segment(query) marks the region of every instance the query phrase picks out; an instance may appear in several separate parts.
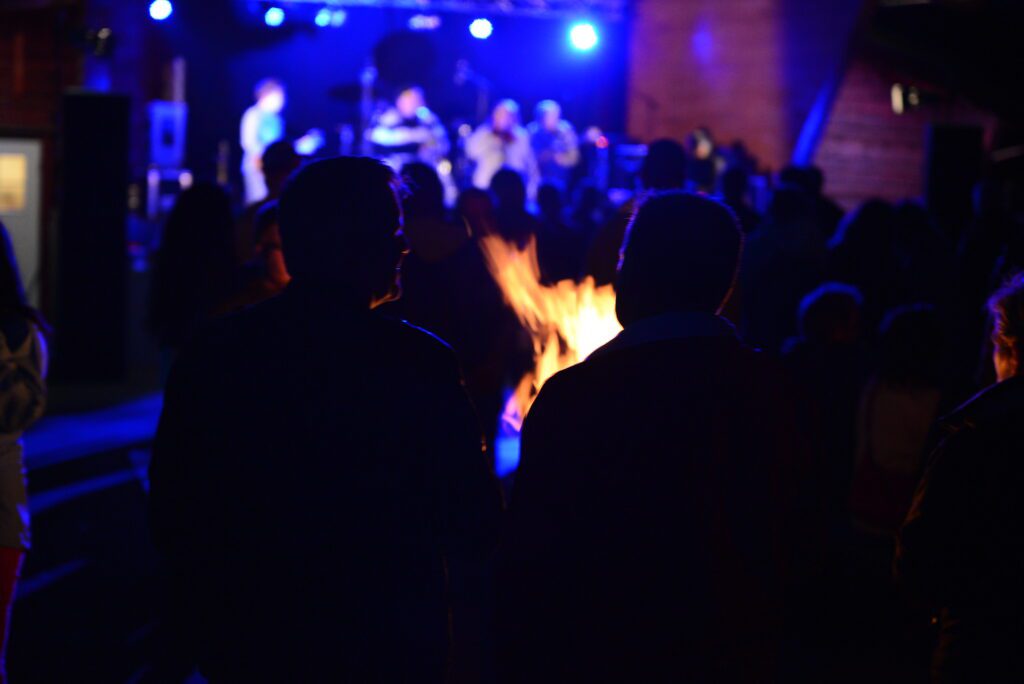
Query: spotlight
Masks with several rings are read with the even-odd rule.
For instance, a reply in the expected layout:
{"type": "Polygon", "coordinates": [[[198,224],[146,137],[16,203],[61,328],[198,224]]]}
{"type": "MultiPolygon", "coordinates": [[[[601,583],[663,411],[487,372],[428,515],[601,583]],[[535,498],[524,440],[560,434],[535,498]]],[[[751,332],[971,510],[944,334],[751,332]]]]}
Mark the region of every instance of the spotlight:
{"type": "Polygon", "coordinates": [[[331,12],[330,21],[331,26],[336,28],[342,26],[345,22],[347,18],[347,13],[342,9],[338,9],[331,12]]]}
{"type": "Polygon", "coordinates": [[[493,25],[487,18],[478,18],[473,21],[469,27],[470,34],[475,38],[481,40],[486,40],[493,34],[493,25]]]}
{"type": "Polygon", "coordinates": [[[285,11],[279,7],[274,6],[266,10],[264,17],[265,25],[272,27],[277,27],[281,25],[285,18],[285,11]]]}
{"type": "Polygon", "coordinates": [[[152,19],[156,21],[163,21],[170,17],[173,12],[173,6],[170,0],[153,0],[149,6],[149,13],[152,19]]]}
{"type": "Polygon", "coordinates": [[[325,7],[320,9],[316,14],[314,20],[315,24],[319,27],[327,27],[331,22],[331,10],[325,7]]]}
{"type": "Polygon", "coordinates": [[[570,29],[569,34],[569,39],[573,48],[579,51],[588,51],[594,48],[598,42],[598,35],[594,25],[588,22],[582,22],[573,25],[570,29]]]}

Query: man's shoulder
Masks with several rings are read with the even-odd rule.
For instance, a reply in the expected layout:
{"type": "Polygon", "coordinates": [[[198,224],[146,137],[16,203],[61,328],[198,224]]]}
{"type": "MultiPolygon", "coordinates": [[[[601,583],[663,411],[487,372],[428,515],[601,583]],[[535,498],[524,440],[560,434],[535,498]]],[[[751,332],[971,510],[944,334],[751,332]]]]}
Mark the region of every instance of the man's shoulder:
{"type": "Polygon", "coordinates": [[[456,356],[451,346],[445,341],[432,332],[414,325],[404,320],[383,315],[372,315],[371,320],[374,340],[386,347],[394,347],[396,352],[401,355],[401,362],[424,366],[425,370],[447,372],[457,367],[456,356]]]}

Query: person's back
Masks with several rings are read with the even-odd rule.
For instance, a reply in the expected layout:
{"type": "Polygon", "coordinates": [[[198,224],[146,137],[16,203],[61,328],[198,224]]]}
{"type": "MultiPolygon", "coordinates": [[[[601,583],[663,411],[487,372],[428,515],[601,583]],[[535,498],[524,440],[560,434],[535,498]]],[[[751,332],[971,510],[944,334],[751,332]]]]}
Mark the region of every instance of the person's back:
{"type": "Polygon", "coordinates": [[[616,308],[625,331],[584,362],[554,376],[544,386],[524,424],[521,464],[513,493],[508,531],[499,560],[499,671],[506,681],[760,681],[772,677],[786,543],[780,532],[788,523],[779,504],[800,505],[783,472],[787,458],[798,462],[805,454],[784,379],[761,355],[743,346],[727,322],[715,315],[731,289],[742,237],[730,212],[712,200],[677,192],[657,196],[641,206],[627,239],[616,308]]]}
{"type": "Polygon", "coordinates": [[[197,655],[204,674],[214,681],[306,681],[341,678],[348,681],[442,681],[448,656],[449,589],[445,579],[457,583],[460,564],[486,556],[495,532],[501,500],[481,447],[480,434],[451,350],[428,334],[370,311],[370,303],[388,299],[402,245],[395,235],[400,219],[388,169],[371,160],[335,159],[308,166],[286,189],[280,204],[282,239],[294,280],[281,296],[209,326],[183,354],[170,379],[151,469],[153,532],[180,586],[189,588],[197,655]],[[337,187],[335,198],[322,190],[337,187]]]}
{"type": "Polygon", "coordinates": [[[939,612],[940,635],[932,665],[933,682],[1018,682],[1024,680],[1024,661],[1019,652],[1024,639],[1024,586],[1021,582],[1024,572],[1024,469],[1024,381],[1021,377],[1021,334],[1024,328],[1024,280],[1019,276],[992,298],[990,306],[995,322],[993,337],[998,382],[940,422],[947,436],[934,454],[915,494],[914,501],[899,534],[895,564],[897,579],[939,612]]]}
{"type": "Polygon", "coordinates": [[[863,390],[858,413],[855,468],[850,500],[854,523],[864,532],[891,539],[906,515],[930,445],[934,446],[933,425],[941,413],[949,371],[944,330],[940,314],[933,306],[923,304],[897,308],[887,314],[879,333],[879,350],[877,363],[863,390]]]}

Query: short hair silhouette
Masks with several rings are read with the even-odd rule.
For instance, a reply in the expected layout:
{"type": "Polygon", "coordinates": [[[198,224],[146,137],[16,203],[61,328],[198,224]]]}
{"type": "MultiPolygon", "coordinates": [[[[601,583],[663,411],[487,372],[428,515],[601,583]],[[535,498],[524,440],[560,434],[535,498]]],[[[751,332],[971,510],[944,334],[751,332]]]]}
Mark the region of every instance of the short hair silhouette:
{"type": "Polygon", "coordinates": [[[403,201],[403,206],[406,219],[436,219],[443,218],[445,213],[445,206],[444,189],[438,173],[431,165],[418,161],[404,164],[401,169],[401,175],[407,187],[407,195],[403,201]]]}
{"type": "Polygon", "coordinates": [[[402,183],[388,166],[374,159],[355,157],[338,157],[315,162],[304,167],[290,178],[279,201],[279,225],[284,256],[295,281],[312,280],[361,286],[371,256],[383,256],[394,246],[396,232],[401,228],[402,216],[398,193],[402,183]]]}
{"type": "Polygon", "coordinates": [[[682,145],[672,139],[659,139],[649,144],[648,149],[640,170],[640,177],[643,187],[648,190],[661,190],[682,189],[686,179],[686,154],[682,145]]]}
{"type": "Polygon", "coordinates": [[[829,342],[834,340],[837,331],[849,325],[850,321],[858,316],[863,306],[863,296],[857,288],[851,285],[835,282],[829,282],[820,286],[805,296],[801,301],[798,312],[798,317],[801,336],[807,340],[815,342],[829,342]]]}
{"type": "Polygon", "coordinates": [[[262,167],[264,174],[287,174],[292,172],[301,164],[302,158],[295,150],[293,144],[287,140],[278,140],[267,146],[261,158],[262,167]]]}
{"type": "Polygon", "coordinates": [[[943,384],[946,373],[947,337],[941,316],[935,306],[923,303],[898,307],[887,313],[879,328],[879,349],[878,372],[885,379],[902,384],[914,386],[934,386],[943,384]]]}
{"type": "Polygon", "coordinates": [[[519,210],[526,206],[527,192],[525,181],[520,173],[508,167],[502,167],[493,177],[490,184],[490,189],[495,199],[497,209],[500,211],[519,210]]]}
{"type": "Polygon", "coordinates": [[[677,311],[697,311],[717,313],[728,299],[735,283],[743,241],[741,230],[733,212],[720,202],[701,195],[680,191],[667,191],[653,195],[639,207],[628,229],[617,284],[616,314],[624,327],[644,318],[677,311]]]}
{"type": "Polygon", "coordinates": [[[778,178],[780,183],[798,186],[808,193],[813,196],[817,196],[822,193],[824,182],[824,175],[820,168],[814,166],[792,165],[788,165],[779,172],[778,178]]]}
{"type": "Polygon", "coordinates": [[[733,202],[739,202],[743,200],[749,185],[749,175],[747,171],[744,167],[737,165],[731,165],[725,169],[720,179],[721,191],[723,197],[726,201],[733,202]]]}

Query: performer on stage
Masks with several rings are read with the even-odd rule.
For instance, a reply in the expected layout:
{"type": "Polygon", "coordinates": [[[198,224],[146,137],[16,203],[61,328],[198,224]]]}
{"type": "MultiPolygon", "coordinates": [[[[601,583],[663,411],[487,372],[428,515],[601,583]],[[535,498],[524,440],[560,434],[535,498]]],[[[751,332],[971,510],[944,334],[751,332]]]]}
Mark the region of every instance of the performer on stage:
{"type": "Polygon", "coordinates": [[[543,100],[536,106],[536,120],[528,125],[531,143],[537,163],[542,183],[551,183],[564,190],[568,187],[569,173],[578,163],[580,158],[577,134],[571,123],[561,118],[561,106],[553,100],[543,100]]]}
{"type": "Polygon", "coordinates": [[[382,113],[368,132],[368,137],[373,144],[377,155],[397,172],[407,162],[420,161],[436,167],[449,151],[449,141],[444,127],[437,116],[426,106],[424,94],[420,87],[412,86],[403,89],[398,95],[393,106],[382,113]]]}
{"type": "Polygon", "coordinates": [[[284,134],[284,123],[281,114],[286,101],[284,85],[275,79],[269,78],[260,81],[254,89],[255,103],[246,110],[241,120],[240,133],[240,141],[243,152],[241,169],[245,187],[245,200],[248,205],[266,198],[267,190],[261,167],[263,153],[268,145],[282,138],[284,134]]]}
{"type": "Polygon", "coordinates": [[[534,198],[539,180],[539,174],[529,134],[519,123],[519,105],[512,100],[507,99],[499,102],[493,110],[490,121],[478,127],[466,141],[465,148],[466,156],[477,164],[473,174],[473,185],[479,188],[487,189],[493,176],[503,167],[509,167],[523,174],[527,184],[529,196],[534,198]]]}

